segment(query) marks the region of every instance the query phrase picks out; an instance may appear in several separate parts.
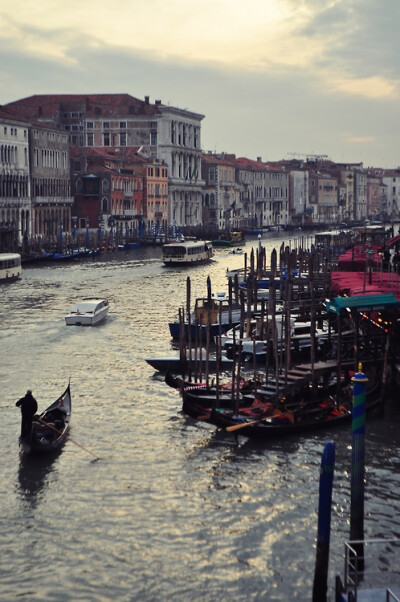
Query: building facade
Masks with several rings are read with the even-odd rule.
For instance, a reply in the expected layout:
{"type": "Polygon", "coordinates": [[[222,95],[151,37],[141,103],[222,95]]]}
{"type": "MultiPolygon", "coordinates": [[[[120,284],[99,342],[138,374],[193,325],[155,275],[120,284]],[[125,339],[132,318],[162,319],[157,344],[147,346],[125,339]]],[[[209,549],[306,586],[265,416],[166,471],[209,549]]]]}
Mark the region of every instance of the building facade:
{"type": "Polygon", "coordinates": [[[181,226],[199,225],[201,221],[202,189],[204,184],[201,180],[201,122],[204,116],[193,112],[164,105],[157,99],[153,105],[147,95],[143,101],[126,94],[81,95],[48,95],[32,96],[6,105],[27,118],[54,124],[59,130],[68,134],[70,143],[80,147],[103,148],[123,148],[131,147],[142,148],[149,156],[159,159],[167,165],[169,177],[169,225],[174,224],[181,226]]]}
{"type": "Polygon", "coordinates": [[[68,135],[44,124],[33,124],[29,130],[29,144],[32,216],[32,236],[38,239],[52,239],[55,244],[63,232],[71,232],[71,211],[74,201],[71,192],[69,149],[68,135]]]}
{"type": "Polygon", "coordinates": [[[15,250],[21,246],[24,237],[31,235],[31,203],[29,157],[29,124],[12,117],[8,111],[0,109],[0,251],[9,250],[15,250]]]}

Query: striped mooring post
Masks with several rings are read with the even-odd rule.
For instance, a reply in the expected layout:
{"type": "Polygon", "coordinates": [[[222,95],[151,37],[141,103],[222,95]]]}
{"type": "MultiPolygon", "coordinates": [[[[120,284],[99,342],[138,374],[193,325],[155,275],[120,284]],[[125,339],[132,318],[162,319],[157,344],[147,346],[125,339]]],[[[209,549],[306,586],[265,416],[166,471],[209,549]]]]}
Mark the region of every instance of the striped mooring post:
{"type": "Polygon", "coordinates": [[[353,546],[357,553],[358,559],[357,571],[362,571],[364,568],[364,547],[362,542],[364,538],[364,488],[365,466],[365,434],[366,412],[366,384],[369,380],[362,371],[362,364],[359,363],[358,371],[352,379],[353,385],[352,435],[351,490],[350,525],[350,540],[357,543],[353,546]]]}

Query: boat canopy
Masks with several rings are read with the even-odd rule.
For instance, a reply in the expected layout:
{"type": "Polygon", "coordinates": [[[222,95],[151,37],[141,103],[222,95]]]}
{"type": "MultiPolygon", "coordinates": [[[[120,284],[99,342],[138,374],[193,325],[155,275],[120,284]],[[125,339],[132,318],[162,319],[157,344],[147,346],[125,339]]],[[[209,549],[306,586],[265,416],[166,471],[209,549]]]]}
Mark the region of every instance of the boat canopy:
{"type": "Polygon", "coordinates": [[[327,302],[327,309],[332,312],[338,314],[344,309],[348,309],[356,311],[378,311],[396,309],[400,308],[400,301],[392,294],[379,294],[375,295],[363,295],[348,297],[337,297],[327,302]]]}

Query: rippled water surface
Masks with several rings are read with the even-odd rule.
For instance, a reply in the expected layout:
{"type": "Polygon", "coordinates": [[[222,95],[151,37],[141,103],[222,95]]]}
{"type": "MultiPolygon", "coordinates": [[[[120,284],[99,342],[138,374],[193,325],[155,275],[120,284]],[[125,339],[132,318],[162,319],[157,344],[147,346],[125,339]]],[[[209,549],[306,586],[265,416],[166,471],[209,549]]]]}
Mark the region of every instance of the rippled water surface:
{"type": "MultiPolygon", "coordinates": [[[[177,317],[179,308],[186,303],[186,278],[191,277],[192,298],[206,293],[206,278],[210,274],[213,290],[227,290],[226,268],[241,267],[244,258],[217,250],[215,263],[187,271],[162,267],[159,248],[112,253],[87,263],[26,267],[21,280],[0,287],[0,380],[2,420],[0,447],[2,456],[0,566],[0,600],[164,601],[311,600],[314,573],[320,461],[325,441],[336,441],[336,457],[329,578],[331,595],[335,574],[342,571],[343,541],[348,538],[351,437],[349,429],[261,444],[218,432],[208,424],[197,423],[181,414],[180,398],[145,361],[146,357],[171,353],[168,321],[177,317]],[[70,378],[73,408],[70,436],[86,450],[69,440],[57,457],[29,460],[20,458],[18,447],[20,416],[14,402],[31,387],[42,410],[64,390],[70,378]],[[75,301],[88,296],[107,297],[110,302],[110,315],[104,324],[94,328],[66,327],[63,318],[75,301]]],[[[373,419],[367,426],[365,536],[400,536],[399,499],[399,475],[400,411],[392,401],[383,419],[373,419]]],[[[264,241],[269,251],[280,246],[281,238],[264,241]]]]}

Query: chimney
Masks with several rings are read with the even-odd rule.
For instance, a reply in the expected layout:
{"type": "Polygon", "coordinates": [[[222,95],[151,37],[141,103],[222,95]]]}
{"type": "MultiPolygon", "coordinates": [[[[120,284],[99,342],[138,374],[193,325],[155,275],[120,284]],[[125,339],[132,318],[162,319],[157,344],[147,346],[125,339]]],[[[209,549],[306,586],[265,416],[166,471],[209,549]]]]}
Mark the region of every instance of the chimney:
{"type": "Polygon", "coordinates": [[[149,96],[145,96],[144,98],[145,102],[145,104],[149,104],[149,96]]]}
{"type": "Polygon", "coordinates": [[[260,157],[257,157],[257,162],[262,162],[262,157],[258,156],[260,157]]]}
{"type": "Polygon", "coordinates": [[[162,104],[161,101],[162,100],[155,100],[155,105],[158,106],[162,104]]]}

